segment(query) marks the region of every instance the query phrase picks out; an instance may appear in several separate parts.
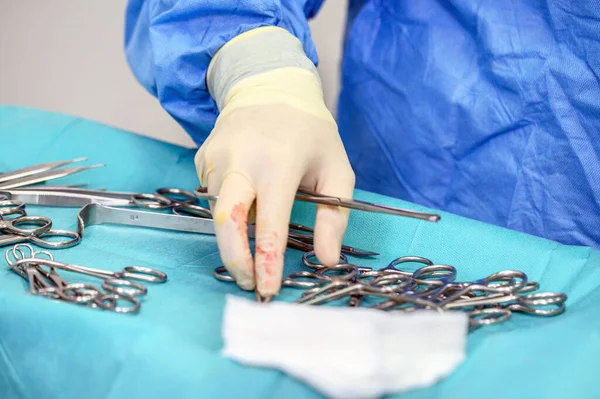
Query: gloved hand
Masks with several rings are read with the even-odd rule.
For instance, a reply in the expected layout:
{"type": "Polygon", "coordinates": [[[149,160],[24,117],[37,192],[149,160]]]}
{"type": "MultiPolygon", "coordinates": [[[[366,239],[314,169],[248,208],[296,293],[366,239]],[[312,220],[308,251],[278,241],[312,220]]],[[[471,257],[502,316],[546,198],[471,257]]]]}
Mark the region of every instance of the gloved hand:
{"type": "MultiPolygon", "coordinates": [[[[209,193],[220,197],[212,207],[219,252],[224,265],[240,287],[246,290],[256,289],[258,294],[268,299],[280,291],[289,224],[294,198],[299,186],[328,195],[351,198],[354,187],[354,176],[333,118],[324,104],[321,85],[314,65],[304,55],[300,42],[285,30],[271,27],[253,30],[237,37],[221,48],[211,63],[208,75],[209,88],[221,111],[213,130],[196,155],[196,167],[201,184],[207,187],[209,193]],[[255,259],[252,258],[247,233],[247,224],[256,221],[255,259]]],[[[348,211],[342,208],[318,205],[314,231],[316,256],[325,266],[338,263],[343,236],[347,225],[348,211]]]]}

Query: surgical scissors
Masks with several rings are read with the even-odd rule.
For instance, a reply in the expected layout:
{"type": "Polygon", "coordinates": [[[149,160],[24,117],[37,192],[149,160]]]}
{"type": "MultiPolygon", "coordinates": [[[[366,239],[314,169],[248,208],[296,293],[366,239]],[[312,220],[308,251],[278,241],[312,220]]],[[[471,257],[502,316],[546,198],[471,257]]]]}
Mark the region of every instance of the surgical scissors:
{"type": "Polygon", "coordinates": [[[0,235],[0,247],[28,242],[47,249],[65,249],[73,247],[79,244],[81,238],[78,233],[67,230],[57,229],[51,229],[39,235],[32,235],[8,234],[0,235]],[[60,241],[49,241],[45,239],[50,237],[66,237],[68,240],[60,241]]]}
{"type": "MultiPolygon", "coordinates": [[[[380,310],[410,312],[426,309],[438,312],[453,311],[463,311],[468,314],[471,330],[486,325],[496,324],[508,320],[514,312],[537,316],[550,317],[563,313],[566,309],[567,294],[552,292],[536,292],[539,288],[539,283],[528,280],[526,273],[514,270],[503,270],[473,281],[463,282],[457,281],[457,269],[451,265],[435,264],[427,258],[416,256],[403,256],[395,259],[381,269],[375,269],[349,264],[346,257],[342,255],[339,264],[328,267],[312,260],[315,255],[314,251],[307,251],[302,258],[302,264],[312,270],[295,272],[282,279],[282,286],[300,288],[304,290],[295,303],[307,305],[319,305],[348,298],[346,305],[352,307],[361,306],[380,310]],[[400,269],[399,264],[418,263],[421,267],[412,272],[400,269]]],[[[234,281],[224,267],[219,267],[212,272],[216,278],[223,281],[234,281]]]]}
{"type": "Polygon", "coordinates": [[[64,187],[22,187],[14,189],[0,189],[0,194],[8,199],[19,201],[25,204],[53,207],[81,207],[92,203],[96,203],[114,206],[135,206],[131,200],[134,193],[129,193],[111,192],[99,190],[92,190],[64,187]]]}
{"type": "Polygon", "coordinates": [[[26,216],[25,208],[25,204],[19,201],[9,200],[7,196],[3,195],[0,195],[0,220],[6,216],[15,215],[26,216]]]}
{"type": "MultiPolygon", "coordinates": [[[[106,218],[114,218],[113,223],[183,231],[197,233],[214,234],[212,226],[212,214],[210,210],[196,204],[197,200],[195,195],[187,191],[176,188],[159,188],[152,194],[142,194],[70,188],[53,188],[49,190],[42,188],[22,188],[0,191],[3,198],[21,201],[30,204],[57,207],[81,207],[79,220],[89,220],[79,226],[91,225],[92,219],[99,223],[106,218]],[[139,207],[155,210],[162,210],[169,209],[174,215],[153,212],[157,217],[148,212],[125,209],[121,210],[117,208],[131,208],[139,207]],[[207,221],[200,222],[196,219],[202,219],[207,221]],[[94,214],[101,217],[95,219],[94,214]],[[169,226],[178,226],[173,229],[169,226]]],[[[288,247],[304,251],[312,250],[314,243],[313,228],[294,223],[289,223],[288,247]]],[[[369,257],[378,255],[378,253],[357,248],[342,244],[341,250],[344,253],[358,257],[369,257]]],[[[252,234],[254,225],[250,225],[250,233],[252,234]]],[[[80,234],[84,232],[82,228],[80,234]]]]}
{"type": "Polygon", "coordinates": [[[198,200],[194,194],[188,191],[176,188],[159,188],[152,194],[134,194],[132,197],[132,202],[139,207],[151,209],[170,209],[174,214],[207,218],[212,218],[212,213],[207,209],[196,204],[198,200]]]}
{"type": "Polygon", "coordinates": [[[5,259],[10,268],[15,272],[23,277],[30,282],[30,293],[36,293],[35,288],[48,288],[53,286],[47,282],[52,281],[57,287],[64,287],[68,285],[55,271],[52,267],[48,273],[36,264],[35,265],[27,264],[27,268],[20,266],[14,266],[16,260],[28,258],[33,259],[43,259],[38,256],[43,255],[47,257],[47,259],[54,260],[52,254],[47,251],[35,251],[31,245],[25,244],[17,244],[12,249],[5,252],[5,259]],[[28,254],[26,254],[24,249],[28,249],[28,254]],[[10,255],[12,254],[14,261],[11,260],[10,255]],[[31,270],[35,268],[35,273],[31,270]],[[48,280],[43,280],[42,276],[48,280]]]}
{"type": "Polygon", "coordinates": [[[470,307],[474,307],[486,305],[491,305],[496,308],[501,308],[513,311],[539,315],[549,316],[562,313],[565,309],[564,303],[567,298],[565,294],[552,292],[537,292],[525,295],[509,294],[497,294],[460,300],[450,301],[443,306],[447,309],[470,307]],[[538,309],[537,307],[549,306],[554,305],[557,307],[550,309],[538,309]]]}
{"type": "Polygon", "coordinates": [[[46,217],[40,216],[22,216],[12,219],[3,219],[1,214],[0,217],[0,232],[5,234],[26,236],[35,235],[40,235],[49,231],[52,227],[52,220],[46,217]],[[30,229],[16,227],[20,225],[34,225],[38,227],[30,229]]]}
{"type": "Polygon", "coordinates": [[[135,266],[125,267],[122,271],[116,272],[92,268],[61,262],[55,261],[51,253],[44,251],[35,251],[29,244],[15,246],[5,253],[5,259],[11,269],[29,282],[29,293],[40,295],[75,303],[126,313],[138,311],[141,305],[134,297],[147,294],[147,288],[141,284],[136,283],[130,280],[135,280],[154,283],[163,283],[167,281],[167,275],[160,271],[145,267],[135,266]],[[75,284],[67,283],[55,270],[62,270],[99,278],[103,280],[101,286],[107,293],[92,285],[79,283],[75,284]],[[120,307],[115,304],[121,299],[130,302],[134,306],[120,307]],[[44,267],[50,269],[45,271],[44,267]]]}
{"type": "MultiPolygon", "coordinates": [[[[45,266],[95,277],[103,279],[136,280],[153,283],[163,283],[167,281],[167,275],[160,271],[145,267],[137,266],[127,266],[121,271],[117,272],[91,268],[77,265],[60,262],[48,259],[36,259],[36,265],[45,266]]],[[[21,259],[13,263],[12,267],[17,267],[24,263],[31,263],[26,260],[21,259]]]]}
{"type": "Polygon", "coordinates": [[[391,273],[412,274],[397,268],[398,265],[406,263],[418,263],[423,264],[429,266],[433,265],[433,262],[429,259],[417,256],[403,256],[397,258],[393,260],[384,268],[379,270],[379,272],[384,273],[391,273]]]}
{"type": "MultiPolygon", "coordinates": [[[[357,275],[358,270],[356,266],[347,264],[349,265],[339,265],[335,268],[322,269],[315,272],[301,271],[292,273],[282,280],[284,285],[292,287],[312,288],[322,284],[319,282],[327,282],[339,278],[345,281],[353,279],[357,275]],[[330,276],[324,273],[338,270],[347,272],[339,276],[330,276]],[[302,280],[307,278],[309,281],[302,280]]],[[[219,266],[213,270],[213,276],[218,280],[226,282],[235,282],[235,279],[229,273],[224,266],[219,266]]]]}
{"type": "MultiPolygon", "coordinates": [[[[115,207],[139,207],[154,210],[169,210],[177,216],[185,216],[202,219],[212,219],[212,214],[210,210],[197,204],[198,200],[195,194],[188,191],[176,188],[159,188],[153,193],[139,193],[117,192],[71,188],[62,189],[53,187],[49,189],[32,187],[6,190],[0,190],[0,195],[29,204],[59,207],[82,207],[81,214],[83,215],[92,210],[96,213],[116,215],[115,207]],[[104,205],[104,208],[94,206],[95,204],[104,205]]],[[[312,250],[314,244],[314,230],[309,227],[294,223],[289,223],[288,247],[304,251],[312,250]]],[[[342,252],[359,257],[367,257],[379,255],[375,252],[364,250],[342,244],[342,252]]],[[[163,226],[169,230],[168,225],[172,223],[186,225],[185,219],[163,219],[163,226]]],[[[136,222],[149,219],[147,214],[137,213],[136,215],[130,214],[136,225],[142,225],[136,222]]],[[[211,229],[202,228],[204,233],[214,234],[211,229]]],[[[196,232],[197,229],[187,229],[183,231],[196,232]]],[[[159,228],[155,223],[148,227],[159,228]]],[[[118,219],[124,221],[123,217],[118,219]]]]}
{"type": "Polygon", "coordinates": [[[466,303],[477,298],[476,292],[488,292],[505,294],[518,291],[524,287],[527,282],[527,276],[522,272],[506,270],[499,272],[473,282],[454,282],[456,275],[456,268],[446,265],[427,265],[412,273],[412,277],[418,288],[413,291],[407,291],[396,297],[390,297],[388,301],[375,305],[379,309],[392,309],[403,304],[406,299],[416,297],[432,301],[441,306],[461,300],[466,303]],[[516,283],[511,284],[514,279],[518,279],[516,283]]]}
{"type": "MultiPolygon", "coordinates": [[[[99,204],[116,207],[137,207],[155,210],[169,210],[173,213],[180,216],[189,216],[207,219],[212,219],[212,214],[210,210],[197,204],[198,199],[196,195],[188,191],[176,188],[159,188],[153,194],[139,193],[111,192],[107,191],[70,188],[66,188],[62,190],[54,188],[50,190],[40,186],[40,188],[24,188],[0,191],[4,196],[19,200],[29,204],[64,207],[83,207],[90,204],[99,204]]],[[[303,251],[312,250],[314,243],[314,230],[309,227],[294,223],[289,223],[288,246],[303,251]]],[[[377,256],[378,253],[343,245],[341,250],[346,254],[361,257],[377,256]]]]}
{"type": "MultiPolygon", "coordinates": [[[[305,292],[297,302],[309,305],[316,305],[349,296],[348,306],[353,307],[359,306],[361,299],[365,296],[380,297],[386,298],[390,295],[400,292],[408,292],[414,289],[417,285],[413,279],[411,274],[397,270],[377,270],[351,265],[357,269],[359,273],[351,279],[341,279],[332,282],[320,290],[313,289],[312,292],[305,292]],[[347,284],[341,284],[346,281],[350,282],[347,284]],[[324,293],[321,297],[317,295],[324,293]]],[[[408,299],[413,303],[424,303],[430,307],[430,303],[426,303],[417,299],[408,299]]],[[[325,272],[330,268],[322,268],[317,271],[318,275],[325,272]]],[[[343,270],[342,264],[334,266],[334,270],[343,270]]]]}
{"type": "Polygon", "coordinates": [[[212,218],[211,211],[197,204],[198,200],[194,194],[188,191],[176,188],[159,188],[153,193],[114,192],[102,190],[95,190],[72,188],[68,188],[22,187],[24,188],[0,190],[0,195],[29,204],[56,207],[82,207],[89,204],[99,204],[120,207],[136,207],[155,210],[169,210],[174,214],[184,216],[191,216],[201,218],[212,218]]]}
{"type": "MultiPolygon", "coordinates": [[[[421,212],[371,203],[363,201],[323,195],[306,189],[299,188],[295,197],[297,201],[309,202],[318,204],[364,211],[387,214],[408,217],[436,223],[441,219],[440,215],[421,212]]],[[[208,194],[207,187],[199,187],[194,192],[197,197],[209,201],[217,201],[219,196],[208,194]]]]}
{"type": "MultiPolygon", "coordinates": [[[[294,272],[282,279],[282,286],[305,288],[317,288],[319,293],[324,282],[330,283],[336,281],[341,281],[345,282],[353,280],[357,276],[358,270],[356,266],[348,264],[340,264],[333,268],[321,269],[314,272],[302,271],[294,272]],[[326,275],[330,272],[342,272],[342,275],[326,275]]],[[[224,266],[219,266],[213,270],[213,275],[217,280],[227,282],[235,282],[234,276],[233,278],[224,266]]],[[[312,294],[312,291],[305,291],[305,294],[312,294]]]]}
{"type": "MultiPolygon", "coordinates": [[[[314,250],[312,250],[304,253],[302,257],[302,263],[307,267],[316,271],[317,270],[321,269],[327,267],[323,265],[322,264],[311,261],[311,257],[312,258],[316,257],[316,254],[314,250]]],[[[347,264],[348,260],[345,254],[341,252],[340,257],[340,259],[338,264],[347,264]]]]}

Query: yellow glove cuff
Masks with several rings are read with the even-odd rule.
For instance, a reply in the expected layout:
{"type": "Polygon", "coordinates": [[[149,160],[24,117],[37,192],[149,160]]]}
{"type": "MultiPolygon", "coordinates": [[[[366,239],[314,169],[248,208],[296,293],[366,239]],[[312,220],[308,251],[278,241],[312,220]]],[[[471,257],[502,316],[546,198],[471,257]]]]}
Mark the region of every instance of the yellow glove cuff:
{"type": "Polygon", "coordinates": [[[236,37],[223,46],[212,60],[208,72],[208,85],[211,93],[223,115],[241,107],[285,103],[319,118],[329,121],[335,124],[335,120],[325,105],[322,88],[318,73],[313,63],[305,55],[300,41],[284,29],[275,27],[265,27],[252,30],[236,37]]]}
{"type": "Polygon", "coordinates": [[[221,115],[226,114],[237,108],[280,103],[284,103],[322,119],[335,123],[334,119],[324,101],[321,84],[312,73],[300,68],[288,67],[266,72],[246,78],[238,82],[227,94],[221,115]]]}

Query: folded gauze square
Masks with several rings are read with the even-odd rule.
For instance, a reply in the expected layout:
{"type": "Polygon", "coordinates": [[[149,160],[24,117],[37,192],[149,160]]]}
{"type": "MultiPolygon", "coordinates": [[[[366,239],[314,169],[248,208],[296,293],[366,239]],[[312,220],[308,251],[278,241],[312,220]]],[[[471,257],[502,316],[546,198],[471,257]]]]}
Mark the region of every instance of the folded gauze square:
{"type": "Polygon", "coordinates": [[[411,313],[389,312],[364,308],[358,308],[314,306],[277,302],[264,304],[228,295],[223,322],[224,355],[244,364],[276,368],[312,386],[326,396],[333,398],[374,398],[389,394],[405,392],[412,389],[426,387],[449,375],[464,359],[469,320],[464,312],[451,312],[439,313],[425,310],[411,313]]]}

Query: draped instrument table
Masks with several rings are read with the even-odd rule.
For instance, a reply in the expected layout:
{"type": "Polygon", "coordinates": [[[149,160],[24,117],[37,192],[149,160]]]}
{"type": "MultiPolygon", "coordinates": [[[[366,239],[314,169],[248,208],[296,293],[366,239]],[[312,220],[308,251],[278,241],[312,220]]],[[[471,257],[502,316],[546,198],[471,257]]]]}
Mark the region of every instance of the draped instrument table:
{"type": "MultiPolygon", "coordinates": [[[[128,265],[148,266],[168,273],[168,283],[150,286],[139,315],[119,314],[62,303],[27,294],[25,281],[5,267],[0,268],[0,398],[79,398],[127,398],[131,397],[224,398],[319,398],[317,392],[277,371],[242,366],[220,355],[222,310],[227,293],[253,298],[254,294],[241,291],[235,285],[216,281],[211,274],[220,261],[214,236],[105,225],[90,228],[78,247],[52,251],[57,260],[117,271],[128,265]]],[[[400,255],[415,255],[458,267],[458,280],[470,280],[502,269],[518,269],[540,283],[542,290],[564,292],[569,296],[566,313],[552,319],[515,314],[505,323],[484,327],[470,334],[467,360],[446,380],[430,388],[402,395],[409,398],[549,397],[598,397],[600,364],[600,252],[591,248],[567,246],[444,213],[437,224],[405,218],[352,211],[345,243],[381,253],[378,258],[362,261],[367,266],[381,267],[400,255]]],[[[193,164],[194,150],[173,146],[82,119],[22,107],[0,106],[0,136],[5,143],[0,160],[0,172],[43,162],[87,156],[92,163],[107,163],[106,167],[88,171],[56,181],[54,185],[86,183],[92,188],[104,188],[115,191],[152,192],[159,187],[197,188],[198,182],[193,164]]],[[[51,216],[56,228],[75,229],[77,208],[53,208],[28,206],[29,214],[51,216]]],[[[425,208],[357,190],[355,198],[420,210],[425,208]]],[[[313,225],[314,205],[297,202],[293,216],[295,222],[313,225]]],[[[301,252],[288,248],[285,275],[301,268],[301,252]]],[[[277,300],[293,301],[300,292],[286,287],[277,300]]]]}

